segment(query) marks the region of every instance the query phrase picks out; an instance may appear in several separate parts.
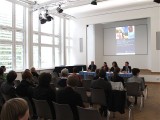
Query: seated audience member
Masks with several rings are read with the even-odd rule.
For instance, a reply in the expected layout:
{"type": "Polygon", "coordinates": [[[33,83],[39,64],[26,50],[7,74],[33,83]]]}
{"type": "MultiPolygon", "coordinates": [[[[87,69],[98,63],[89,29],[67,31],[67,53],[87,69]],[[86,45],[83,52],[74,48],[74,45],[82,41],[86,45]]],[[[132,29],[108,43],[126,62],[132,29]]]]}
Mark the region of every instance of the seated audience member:
{"type": "Polygon", "coordinates": [[[4,74],[4,70],[1,66],[0,68],[0,81],[2,81],[6,80],[6,75],[4,74]]]}
{"type": "MultiPolygon", "coordinates": [[[[111,84],[107,81],[105,80],[106,74],[106,73],[102,68],[99,73],[99,79],[94,81],[92,81],[91,86],[91,88],[98,89],[104,89],[106,96],[106,98],[107,102],[106,100],[107,104],[109,99],[109,94],[110,94],[112,89],[111,84]]],[[[106,117],[107,115],[107,106],[101,106],[100,110],[99,108],[101,114],[103,114],[103,112],[106,117]]]]}
{"type": "Polygon", "coordinates": [[[131,73],[131,66],[129,66],[129,62],[126,61],[125,64],[125,66],[123,66],[122,71],[123,72],[131,73]]]}
{"type": "Polygon", "coordinates": [[[58,86],[63,88],[66,87],[66,83],[69,71],[68,73],[68,69],[65,68],[61,70],[61,76],[62,76],[60,80],[57,82],[58,86]]]}
{"type": "Polygon", "coordinates": [[[113,61],[112,64],[112,68],[111,66],[110,72],[114,72],[114,69],[118,67],[118,65],[116,61],[113,61]]]}
{"type": "Polygon", "coordinates": [[[107,72],[109,71],[109,68],[106,62],[103,63],[105,64],[101,67],[107,72]]]}
{"type": "MultiPolygon", "coordinates": [[[[145,87],[145,84],[143,80],[141,80],[143,79],[139,77],[140,69],[136,68],[133,68],[132,71],[133,76],[130,78],[128,78],[127,82],[135,82],[140,83],[140,90],[143,91],[145,87]]],[[[137,104],[137,97],[135,97],[135,104],[137,104]]]]}
{"type": "Polygon", "coordinates": [[[53,106],[52,101],[56,101],[56,97],[55,90],[53,90],[50,86],[50,84],[52,77],[50,73],[44,73],[46,72],[42,73],[41,73],[38,80],[39,80],[39,85],[34,89],[33,98],[37,99],[38,100],[47,100],[48,103],[52,112],[53,118],[55,117],[54,107],[53,106]]]}
{"type": "Polygon", "coordinates": [[[75,66],[73,69],[73,74],[71,75],[74,75],[77,79],[77,87],[82,87],[82,80],[81,76],[77,74],[77,68],[75,66]]]}
{"type": "Polygon", "coordinates": [[[116,82],[122,82],[122,83],[124,87],[124,79],[118,75],[120,71],[120,67],[119,69],[118,67],[114,69],[113,76],[111,77],[111,81],[116,82]]]}
{"type": "Polygon", "coordinates": [[[33,89],[34,85],[32,79],[32,75],[30,71],[26,70],[22,73],[22,79],[21,83],[17,86],[16,91],[18,96],[23,97],[27,97],[31,99],[33,94],[33,89]]]}
{"type": "Polygon", "coordinates": [[[39,75],[34,67],[33,66],[30,70],[33,76],[37,77],[38,79],[39,75]]]}
{"type": "Polygon", "coordinates": [[[97,80],[99,77],[99,75],[100,69],[96,69],[96,75],[93,79],[93,80],[97,80]]]}
{"type": "Polygon", "coordinates": [[[73,113],[74,119],[75,120],[79,120],[77,108],[77,106],[84,107],[82,100],[81,95],[79,94],[75,91],[74,90],[76,86],[77,82],[76,84],[76,77],[74,75],[70,75],[67,80],[67,87],[64,89],[57,92],[57,102],[60,104],[69,104],[73,113]]]}
{"type": "Polygon", "coordinates": [[[11,98],[17,97],[16,96],[16,91],[14,87],[14,81],[17,77],[17,73],[16,72],[12,70],[12,71],[9,72],[6,77],[7,77],[7,81],[3,82],[1,85],[1,93],[10,97],[11,98]]]}
{"type": "Polygon", "coordinates": [[[95,71],[97,67],[94,63],[94,61],[91,61],[91,63],[88,68],[89,71],[94,72],[95,72],[95,71]]]}
{"type": "Polygon", "coordinates": [[[2,108],[1,113],[1,117],[0,115],[1,120],[28,120],[29,118],[29,108],[27,103],[24,99],[20,98],[14,98],[12,99],[11,99],[5,102],[5,103],[2,108]]]}

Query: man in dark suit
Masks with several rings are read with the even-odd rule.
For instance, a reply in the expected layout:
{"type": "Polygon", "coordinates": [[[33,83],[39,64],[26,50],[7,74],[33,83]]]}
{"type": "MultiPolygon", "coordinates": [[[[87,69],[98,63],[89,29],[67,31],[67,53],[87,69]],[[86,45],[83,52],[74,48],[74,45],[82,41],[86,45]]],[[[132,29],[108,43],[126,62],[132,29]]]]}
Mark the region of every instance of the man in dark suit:
{"type": "Polygon", "coordinates": [[[131,73],[131,66],[129,66],[129,62],[127,60],[125,63],[125,67],[124,65],[122,71],[123,72],[131,73]]]}
{"type": "Polygon", "coordinates": [[[77,84],[77,80],[75,76],[74,75],[70,75],[67,80],[67,87],[66,85],[65,89],[63,89],[57,92],[57,96],[56,100],[57,98],[57,103],[62,104],[69,104],[69,106],[70,106],[73,113],[74,119],[75,120],[79,120],[78,112],[77,110],[77,106],[84,107],[82,100],[81,95],[74,91],[75,88],[77,84]]]}
{"type": "Polygon", "coordinates": [[[94,63],[94,61],[91,61],[91,63],[88,68],[88,70],[92,71],[90,72],[95,72],[95,71],[97,67],[94,63]]]}

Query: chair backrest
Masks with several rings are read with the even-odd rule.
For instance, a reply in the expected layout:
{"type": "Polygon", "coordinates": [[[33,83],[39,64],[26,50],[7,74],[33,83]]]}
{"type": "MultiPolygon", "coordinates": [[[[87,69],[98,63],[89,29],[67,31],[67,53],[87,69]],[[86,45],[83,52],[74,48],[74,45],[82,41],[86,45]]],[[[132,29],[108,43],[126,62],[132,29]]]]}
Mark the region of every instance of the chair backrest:
{"type": "Polygon", "coordinates": [[[79,115],[79,120],[102,120],[102,119],[99,112],[97,110],[93,109],[90,109],[78,107],[77,106],[79,115]]]}
{"type": "Polygon", "coordinates": [[[140,94],[140,83],[134,82],[129,82],[125,84],[127,93],[127,96],[139,96],[140,94]]]}
{"type": "Polygon", "coordinates": [[[26,97],[23,97],[23,100],[24,98],[27,102],[29,107],[29,111],[30,117],[32,117],[34,113],[33,112],[33,107],[30,100],[26,97]]]}
{"type": "Polygon", "coordinates": [[[45,100],[39,100],[33,99],[34,104],[35,104],[37,115],[39,118],[50,119],[54,118],[52,116],[52,115],[48,102],[45,100]]]}
{"type": "Polygon", "coordinates": [[[91,81],[93,80],[82,80],[82,85],[85,89],[85,90],[89,91],[91,86],[91,81]]]}
{"type": "Polygon", "coordinates": [[[118,90],[123,91],[124,90],[124,86],[123,86],[122,82],[116,82],[110,81],[112,88],[112,90],[118,90]]]}
{"type": "Polygon", "coordinates": [[[56,116],[56,120],[74,120],[73,115],[73,114],[69,105],[67,104],[60,104],[53,102],[55,110],[56,116]]]}
{"type": "Polygon", "coordinates": [[[75,91],[81,95],[83,103],[84,102],[88,102],[88,99],[86,91],[84,87],[79,87],[75,88],[75,91]]]}
{"type": "Polygon", "coordinates": [[[106,106],[107,105],[105,92],[104,91],[103,89],[91,89],[91,100],[93,104],[97,104],[106,106]]]}

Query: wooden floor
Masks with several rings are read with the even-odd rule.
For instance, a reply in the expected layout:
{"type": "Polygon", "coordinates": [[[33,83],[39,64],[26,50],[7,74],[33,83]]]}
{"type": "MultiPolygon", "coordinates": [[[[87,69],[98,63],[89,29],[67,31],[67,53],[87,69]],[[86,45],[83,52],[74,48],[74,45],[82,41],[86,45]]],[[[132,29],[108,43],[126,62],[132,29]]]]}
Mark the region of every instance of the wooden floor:
{"type": "MultiPolygon", "coordinates": [[[[144,107],[140,113],[139,106],[140,101],[138,101],[138,105],[134,106],[134,120],[160,120],[160,84],[154,83],[150,83],[146,84],[148,85],[148,97],[144,102],[144,107]]],[[[112,113],[111,112],[110,120],[128,120],[128,110],[127,108],[124,115],[122,115],[117,112],[115,114],[115,118],[112,117],[112,113]]]]}

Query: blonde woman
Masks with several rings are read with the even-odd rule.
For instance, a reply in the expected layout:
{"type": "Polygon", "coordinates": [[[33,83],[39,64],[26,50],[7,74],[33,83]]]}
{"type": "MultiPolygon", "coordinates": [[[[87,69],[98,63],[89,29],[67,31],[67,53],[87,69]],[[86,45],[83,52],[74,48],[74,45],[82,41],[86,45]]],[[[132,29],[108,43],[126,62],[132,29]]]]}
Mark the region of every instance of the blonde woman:
{"type": "Polygon", "coordinates": [[[12,99],[11,99],[5,102],[5,103],[2,108],[1,115],[1,120],[28,120],[29,116],[29,108],[27,103],[24,99],[20,98],[14,98],[12,99]]]}

